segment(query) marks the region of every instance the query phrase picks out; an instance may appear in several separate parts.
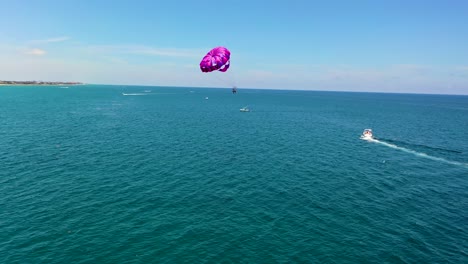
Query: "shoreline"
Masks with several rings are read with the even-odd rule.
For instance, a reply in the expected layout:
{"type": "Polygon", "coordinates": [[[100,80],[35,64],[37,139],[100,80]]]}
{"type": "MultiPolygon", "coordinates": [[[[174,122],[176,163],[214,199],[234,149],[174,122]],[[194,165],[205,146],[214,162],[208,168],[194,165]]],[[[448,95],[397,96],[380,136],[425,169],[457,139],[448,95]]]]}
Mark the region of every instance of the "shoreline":
{"type": "Polygon", "coordinates": [[[84,84],[70,84],[64,83],[62,84],[0,84],[0,86],[71,86],[86,85],[84,84]]]}
{"type": "Polygon", "coordinates": [[[77,82],[46,82],[28,81],[0,81],[0,86],[55,86],[74,85],[82,85],[85,83],[77,82]]]}

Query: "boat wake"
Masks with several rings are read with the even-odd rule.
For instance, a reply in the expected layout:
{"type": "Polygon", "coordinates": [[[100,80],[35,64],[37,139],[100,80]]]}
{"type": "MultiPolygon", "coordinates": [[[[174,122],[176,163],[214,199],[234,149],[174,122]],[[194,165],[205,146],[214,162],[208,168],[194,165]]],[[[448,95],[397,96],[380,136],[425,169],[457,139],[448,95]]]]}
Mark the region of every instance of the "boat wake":
{"type": "Polygon", "coordinates": [[[459,166],[463,167],[468,168],[468,163],[465,163],[448,160],[443,158],[437,157],[421,152],[416,151],[411,149],[395,145],[395,144],[390,143],[380,140],[374,138],[372,139],[364,139],[367,141],[373,142],[379,144],[395,149],[403,151],[407,153],[413,154],[417,156],[441,162],[448,164],[459,166]]]}
{"type": "Polygon", "coordinates": [[[450,149],[438,147],[429,146],[421,144],[416,144],[403,141],[396,140],[392,139],[382,138],[378,138],[382,141],[384,141],[391,144],[403,146],[407,146],[410,148],[420,148],[425,149],[429,151],[434,151],[450,153],[462,154],[463,152],[459,150],[450,149]]]}

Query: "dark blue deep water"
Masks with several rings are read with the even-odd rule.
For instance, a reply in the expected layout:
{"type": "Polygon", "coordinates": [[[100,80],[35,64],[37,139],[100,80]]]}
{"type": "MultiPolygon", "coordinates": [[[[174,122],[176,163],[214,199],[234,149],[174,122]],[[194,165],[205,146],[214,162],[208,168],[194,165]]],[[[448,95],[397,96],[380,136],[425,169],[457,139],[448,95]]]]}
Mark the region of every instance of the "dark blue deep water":
{"type": "Polygon", "coordinates": [[[322,92],[257,90],[240,89],[235,96],[227,89],[216,89],[87,85],[68,87],[0,87],[0,263],[468,263],[468,97],[463,96],[322,92]],[[371,142],[358,138],[365,128],[372,128],[378,140],[371,142]],[[252,112],[244,113],[238,110],[248,105],[252,112]]]}

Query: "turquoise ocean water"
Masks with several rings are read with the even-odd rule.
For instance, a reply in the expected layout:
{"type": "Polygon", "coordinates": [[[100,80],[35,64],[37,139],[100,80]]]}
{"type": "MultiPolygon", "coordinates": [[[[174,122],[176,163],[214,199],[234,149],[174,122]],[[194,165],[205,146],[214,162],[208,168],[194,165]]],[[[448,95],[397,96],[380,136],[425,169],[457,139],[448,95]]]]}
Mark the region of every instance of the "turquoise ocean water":
{"type": "Polygon", "coordinates": [[[239,89],[235,96],[225,89],[85,85],[68,87],[0,87],[0,263],[468,263],[468,96],[459,96],[258,90],[239,89]],[[359,138],[364,128],[373,128],[377,141],[369,142],[359,138]],[[252,111],[244,114],[238,110],[247,105],[252,111]]]}

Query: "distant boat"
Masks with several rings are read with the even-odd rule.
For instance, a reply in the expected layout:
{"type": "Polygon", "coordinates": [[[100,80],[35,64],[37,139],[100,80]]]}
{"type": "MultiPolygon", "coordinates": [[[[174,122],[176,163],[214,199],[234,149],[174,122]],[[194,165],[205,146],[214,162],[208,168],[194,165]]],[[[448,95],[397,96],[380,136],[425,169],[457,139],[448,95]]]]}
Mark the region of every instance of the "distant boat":
{"type": "Polygon", "coordinates": [[[204,98],[207,100],[210,98],[206,97],[204,98]]]}
{"type": "Polygon", "coordinates": [[[65,87],[59,87],[63,89],[68,89],[70,87],[63,86],[65,87]]]}
{"type": "Polygon", "coordinates": [[[241,107],[240,112],[250,112],[250,110],[247,106],[242,108],[241,107]]]}
{"type": "Polygon", "coordinates": [[[361,137],[361,139],[367,140],[371,140],[375,139],[373,137],[372,129],[365,129],[362,134],[361,137]]]}
{"type": "Polygon", "coordinates": [[[153,90],[144,90],[145,93],[149,93],[153,90]]]}

